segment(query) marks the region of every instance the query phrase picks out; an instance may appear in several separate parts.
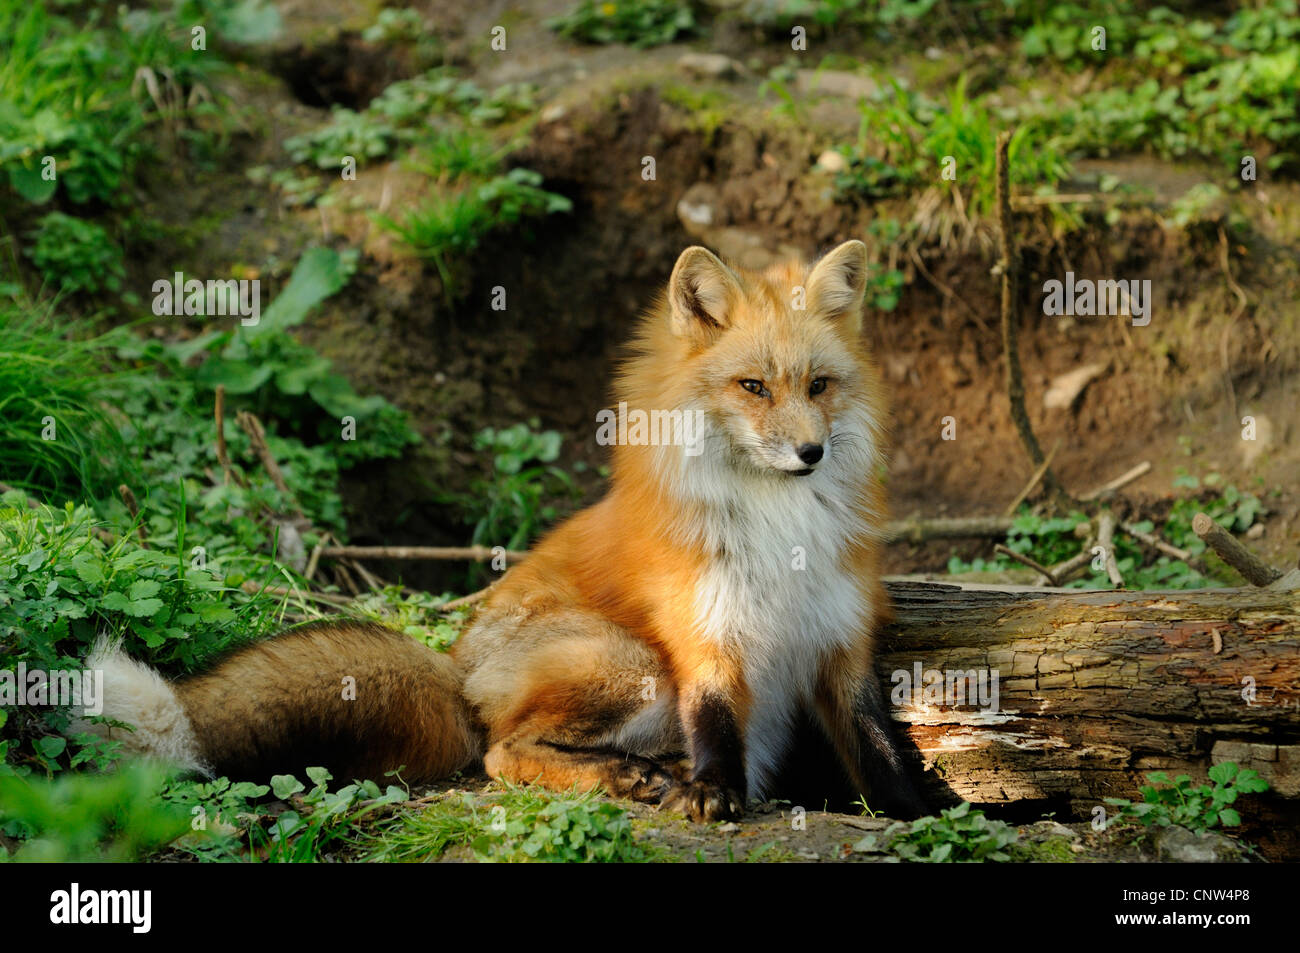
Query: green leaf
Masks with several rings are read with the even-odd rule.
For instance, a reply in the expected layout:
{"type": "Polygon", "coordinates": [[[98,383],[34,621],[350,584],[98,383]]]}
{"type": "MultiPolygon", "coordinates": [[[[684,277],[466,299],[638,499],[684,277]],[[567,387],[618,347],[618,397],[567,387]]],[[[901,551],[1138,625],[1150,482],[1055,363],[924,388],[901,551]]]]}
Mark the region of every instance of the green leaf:
{"type": "Polygon", "coordinates": [[[131,584],[128,591],[129,597],[133,600],[145,599],[156,595],[161,590],[161,584],[155,580],[143,579],[139,579],[131,584]]]}
{"type": "Polygon", "coordinates": [[[131,603],[126,594],[119,591],[111,591],[104,596],[100,601],[101,608],[112,611],[127,612],[131,603]]]}
{"type": "Polygon", "coordinates": [[[56,758],[65,751],[67,744],[66,738],[59,736],[46,736],[37,740],[36,746],[45,757],[52,760],[56,758]]]}
{"type": "Polygon", "coordinates": [[[233,360],[220,357],[211,357],[201,365],[196,374],[196,380],[204,387],[215,390],[218,385],[223,385],[229,394],[246,394],[258,390],[272,375],[275,369],[266,363],[260,365],[241,360],[233,360]]]}
{"type": "Polygon", "coordinates": [[[155,615],[165,607],[161,599],[149,598],[132,601],[125,610],[128,615],[137,618],[148,618],[155,615]]]}
{"type": "Polygon", "coordinates": [[[1209,779],[1220,785],[1226,784],[1238,773],[1238,765],[1232,761],[1225,761],[1211,767],[1208,772],[1209,779]]]}
{"type": "Polygon", "coordinates": [[[1219,812],[1218,817],[1222,825],[1226,827],[1240,825],[1241,821],[1240,816],[1236,810],[1229,808],[1225,808],[1219,812]]]}
{"type": "Polygon", "coordinates": [[[271,788],[277,798],[285,800],[294,794],[305,790],[304,784],[292,775],[274,775],[271,779],[271,788]]]}
{"type": "Polygon", "coordinates": [[[283,329],[300,324],[315,306],[341,289],[348,281],[349,272],[339,254],[332,249],[313,247],[304,252],[286,286],[277,297],[262,313],[258,324],[244,328],[244,333],[251,337],[270,329],[283,329]]]}
{"type": "Polygon", "coordinates": [[[266,0],[242,0],[230,7],[218,6],[219,15],[215,18],[217,29],[223,38],[235,44],[246,45],[270,43],[278,38],[282,30],[282,22],[278,8],[266,0]]]}
{"type": "Polygon", "coordinates": [[[9,184],[23,199],[34,204],[43,204],[51,198],[57,189],[57,180],[45,180],[40,169],[31,169],[21,166],[14,166],[9,169],[9,184]]]}

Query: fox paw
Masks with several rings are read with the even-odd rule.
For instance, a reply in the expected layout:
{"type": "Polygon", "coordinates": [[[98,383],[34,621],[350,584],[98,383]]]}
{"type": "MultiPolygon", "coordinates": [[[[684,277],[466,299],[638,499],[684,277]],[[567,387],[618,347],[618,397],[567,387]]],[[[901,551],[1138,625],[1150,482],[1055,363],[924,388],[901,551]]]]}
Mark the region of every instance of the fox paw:
{"type": "Polygon", "coordinates": [[[738,818],[743,812],[743,799],[738,793],[715,782],[697,780],[681,784],[669,791],[660,804],[663,809],[680,812],[696,823],[702,823],[738,818]]]}
{"type": "Polygon", "coordinates": [[[625,761],[611,784],[612,792],[619,796],[646,803],[659,803],[676,783],[672,775],[655,763],[647,759],[636,758],[625,761]]]}

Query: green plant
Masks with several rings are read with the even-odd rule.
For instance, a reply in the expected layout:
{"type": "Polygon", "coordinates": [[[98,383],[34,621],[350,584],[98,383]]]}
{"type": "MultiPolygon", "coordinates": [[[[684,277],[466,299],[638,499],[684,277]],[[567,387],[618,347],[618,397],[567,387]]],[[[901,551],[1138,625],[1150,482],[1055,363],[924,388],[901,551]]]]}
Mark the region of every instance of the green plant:
{"type": "Polygon", "coordinates": [[[345,156],[352,156],[360,166],[367,160],[386,156],[398,141],[397,127],[370,112],[359,113],[345,107],[335,106],[329,123],[314,131],[287,139],[283,145],[295,162],[311,162],[321,169],[335,169],[341,166],[345,156]]]}
{"type": "Polygon", "coordinates": [[[913,822],[909,830],[894,837],[887,848],[906,861],[936,863],[951,862],[1005,862],[1011,859],[1005,849],[1019,838],[1016,829],[1003,822],[986,818],[982,811],[973,809],[967,801],[957,806],[941,811],[941,815],[921,818],[913,822]]]}
{"type": "Polygon", "coordinates": [[[362,38],[371,43],[418,40],[425,32],[425,26],[418,11],[408,8],[387,8],[380,10],[374,24],[362,31],[362,38]]]}
{"type": "Polygon", "coordinates": [[[543,501],[558,495],[577,495],[572,478],[553,463],[559,456],[561,437],[556,431],[535,432],[536,420],[502,429],[485,428],[475,436],[474,449],[490,452],[493,463],[492,476],[473,481],[468,494],[447,499],[463,507],[466,521],[474,525],[471,543],[478,545],[500,545],[508,549],[522,549],[545,525],[554,520],[557,510],[543,501]]]}
{"type": "Polygon", "coordinates": [[[614,804],[600,800],[599,792],[556,794],[539,788],[507,785],[502,793],[479,799],[468,793],[446,796],[417,812],[402,813],[391,826],[364,836],[360,845],[368,849],[367,860],[427,860],[458,847],[484,862],[640,862],[657,859],[658,852],[636,841],[627,812],[614,804]]]}
{"type": "Polygon", "coordinates": [[[872,265],[868,275],[866,291],[866,298],[869,305],[877,310],[891,311],[897,308],[905,278],[903,272],[897,269],[891,269],[878,265],[872,265]]]}
{"type": "MultiPolygon", "coordinates": [[[[1197,497],[1176,499],[1159,529],[1153,520],[1134,521],[1133,527],[1138,533],[1157,534],[1193,557],[1205,557],[1209,565],[1207,576],[1184,561],[1160,554],[1152,562],[1141,545],[1124,531],[1115,536],[1116,563],[1128,586],[1137,589],[1180,589],[1201,588],[1232,581],[1232,573],[1207,552],[1205,544],[1191,528],[1195,514],[1203,511],[1233,533],[1247,530],[1265,509],[1260,499],[1229,484],[1216,495],[1203,493],[1197,497]]],[[[1012,523],[1004,545],[1048,567],[1063,562],[1077,554],[1082,544],[1075,528],[1089,519],[1081,512],[1073,512],[1063,517],[1042,517],[1023,507],[1012,523]]],[[[967,563],[954,555],[947,564],[949,573],[984,572],[1004,572],[1020,565],[1003,554],[990,559],[977,558],[967,563]]],[[[1069,588],[1109,588],[1109,579],[1103,570],[1092,566],[1088,576],[1065,583],[1069,588]]],[[[1185,474],[1175,479],[1175,487],[1197,489],[1201,481],[1185,474]]],[[[1205,478],[1206,486],[1217,486],[1223,481],[1215,473],[1205,478]]]]}
{"type": "Polygon", "coordinates": [[[1235,762],[1225,761],[1213,766],[1208,773],[1210,784],[1194,785],[1188,775],[1179,775],[1171,781],[1166,772],[1154,772],[1147,775],[1149,783],[1141,788],[1143,802],[1135,804],[1127,799],[1105,798],[1106,803],[1120,809],[1115,820],[1130,820],[1145,827],[1179,825],[1195,831],[1203,831],[1219,827],[1233,827],[1241,825],[1241,817],[1233,805],[1241,794],[1259,793],[1268,789],[1269,784],[1251,769],[1240,769],[1235,762]]]}
{"type": "Polygon", "coordinates": [[[627,811],[611,803],[578,798],[550,800],[538,809],[506,814],[503,829],[496,831],[489,828],[490,834],[475,847],[492,860],[520,860],[554,862],[641,862],[649,857],[634,839],[627,811]]]}
{"type": "Polygon", "coordinates": [[[113,364],[114,335],[83,336],[84,328],[65,322],[62,328],[52,308],[27,305],[12,300],[0,302],[0,416],[4,421],[5,437],[0,443],[0,473],[9,484],[58,498],[76,493],[105,494],[137,472],[128,457],[111,397],[112,387],[132,387],[137,376],[113,364]]]}
{"type": "Polygon", "coordinates": [[[45,281],[61,292],[95,294],[106,291],[117,292],[125,276],[122,250],[110,237],[106,229],[96,224],[58,212],[51,212],[39,219],[36,228],[28,234],[30,245],[23,250],[45,281]]]}
{"type": "Polygon", "coordinates": [[[541,189],[542,178],[540,174],[524,168],[515,168],[480,185],[449,195],[436,195],[399,222],[385,216],[377,217],[383,225],[396,233],[419,255],[432,261],[438,270],[449,298],[457,294],[460,284],[453,262],[473,252],[489,233],[526,220],[572,210],[572,203],[567,197],[541,189]]]}
{"type": "MultiPolygon", "coordinates": [[[[938,186],[951,181],[952,187],[970,190],[970,201],[978,211],[988,212],[993,202],[996,158],[996,124],[988,109],[967,95],[967,79],[964,73],[951,88],[946,104],[935,102],[907,89],[895,79],[889,79],[889,92],[861,101],[858,140],[853,149],[840,149],[849,160],[849,167],[835,181],[842,194],[890,194],[925,184],[938,186]]],[[[1016,127],[1008,147],[1012,182],[1052,186],[1070,173],[1062,151],[1044,125],[1027,120],[1016,127]]]]}
{"type": "Polygon", "coordinates": [[[327,788],[332,775],[322,767],[309,767],[305,772],[314,785],[310,790],[292,775],[276,775],[271,780],[271,787],[277,798],[294,801],[295,807],[278,814],[265,835],[265,860],[273,862],[315,862],[321,860],[334,843],[354,836],[356,826],[379,810],[407,800],[406,789],[390,784],[384,792],[373,781],[353,782],[331,793],[327,788]]]}
{"type": "Polygon", "coordinates": [[[526,84],[504,84],[490,91],[441,67],[390,85],[362,112],[335,106],[330,122],[313,131],[285,140],[285,148],[295,162],[312,164],[321,169],[338,169],[345,156],[352,156],[360,165],[416,144],[432,152],[446,151],[440,140],[458,137],[457,120],[475,127],[492,126],[535,109],[534,87],[526,84]],[[441,117],[431,125],[430,116],[441,117]]]}
{"type": "Polygon", "coordinates": [[[0,846],[0,859],[28,862],[121,862],[138,860],[142,855],[165,845],[189,830],[189,817],[181,807],[157,797],[165,776],[158,768],[136,763],[110,775],[70,775],[50,780],[10,776],[0,778],[0,831],[22,842],[10,858],[0,846]]]}
{"type": "Polygon", "coordinates": [[[191,377],[199,387],[213,391],[221,385],[230,396],[245,399],[258,413],[269,414],[273,409],[285,420],[315,420],[316,438],[331,443],[336,465],[345,467],[364,459],[397,456],[418,439],[401,413],[380,395],[359,396],[343,376],[334,371],[330,362],[293,338],[287,331],[300,324],[320,302],[341,290],[355,268],[356,255],[316,247],[305,251],[282,292],[261,315],[258,324],[220,330],[162,349],[166,358],[171,360],[173,372],[180,376],[197,355],[206,356],[191,377]]]}
{"type": "Polygon", "coordinates": [[[681,36],[699,32],[691,3],[678,0],[585,0],[569,13],[546,21],[548,27],[569,38],[595,44],[623,43],[641,48],[669,43],[681,36]]]}
{"type": "MultiPolygon", "coordinates": [[[[0,5],[0,168],[12,189],[28,202],[43,204],[59,192],[73,203],[120,204],[141,160],[154,153],[155,146],[144,133],[160,121],[177,126],[185,114],[217,113],[209,87],[212,76],[224,68],[220,56],[177,41],[173,19],[159,10],[121,8],[116,14],[100,9],[81,11],[76,19],[51,12],[51,7],[68,8],[70,4],[38,0],[0,5]],[[49,179],[47,157],[55,162],[57,176],[49,179]],[[194,95],[201,88],[207,96],[194,95]]],[[[180,22],[210,22],[192,10],[180,22]]],[[[192,129],[191,142],[203,139],[202,130],[192,129]]]]}

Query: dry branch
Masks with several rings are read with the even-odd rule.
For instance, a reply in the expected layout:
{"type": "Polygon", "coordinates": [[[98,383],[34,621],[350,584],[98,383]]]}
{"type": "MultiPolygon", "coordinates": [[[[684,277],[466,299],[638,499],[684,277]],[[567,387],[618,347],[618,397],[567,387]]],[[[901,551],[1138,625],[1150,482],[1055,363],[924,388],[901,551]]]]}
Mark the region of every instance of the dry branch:
{"type": "Polygon", "coordinates": [[[1182,561],[1203,575],[1209,575],[1209,570],[1204,562],[1187,551],[1174,546],[1154,535],[1141,531],[1131,522],[1126,522],[1120,525],[1124,532],[1148,546],[1171,557],[1182,561]]]}
{"type": "Polygon", "coordinates": [[[1045,459],[1034,472],[1030,480],[1010,504],[1005,509],[1003,515],[1010,518],[1019,506],[1030,494],[1044,476],[1061,445],[1062,440],[1058,439],[1045,459]]]}
{"type": "Polygon", "coordinates": [[[503,553],[507,564],[521,561],[528,553],[521,551],[501,550],[497,547],[476,546],[466,547],[398,546],[327,546],[322,551],[322,557],[331,558],[420,560],[454,560],[487,561],[503,553]]]}
{"type": "Polygon", "coordinates": [[[226,484],[234,482],[241,486],[247,486],[242,477],[234,473],[230,462],[224,430],[224,412],[225,390],[224,385],[217,385],[214,406],[214,411],[216,434],[216,453],[224,475],[224,480],[226,484]]]}
{"type": "Polygon", "coordinates": [[[1125,585],[1118,568],[1114,550],[1114,534],[1116,526],[1115,516],[1108,510],[1103,510],[1098,518],[1098,544],[1103,550],[1103,558],[1105,570],[1112,585],[1116,588],[1121,588],[1125,585]]]}
{"type": "Polygon", "coordinates": [[[1092,549],[1096,541],[1090,538],[1084,542],[1081,552],[1049,569],[1060,585],[1067,583],[1081,570],[1089,564],[1092,558],[1092,549]]]}
{"type": "Polygon", "coordinates": [[[929,539],[948,538],[991,537],[1004,536],[1011,527],[1013,519],[1001,516],[984,516],[978,517],[922,519],[918,518],[890,522],[885,526],[885,542],[904,541],[918,543],[929,539]]]}
{"type": "Polygon", "coordinates": [[[288,500],[293,501],[295,515],[305,519],[303,512],[296,502],[296,498],[290,490],[278,465],[266,442],[264,427],[255,415],[247,411],[239,411],[236,418],[239,425],[248,435],[253,448],[259,457],[264,468],[277,488],[288,500]]]}
{"type": "MultiPolygon", "coordinates": [[[[1026,410],[1023,377],[1019,356],[1015,316],[1019,262],[1013,239],[1008,154],[1011,131],[999,132],[996,151],[996,192],[999,229],[999,258],[997,269],[1001,276],[1001,317],[1002,339],[1006,369],[1006,384],[1011,416],[1023,445],[1035,467],[1042,467],[1046,459],[1035,435],[1026,410]]],[[[1063,511],[1069,508],[1071,502],[1068,495],[1048,465],[1042,479],[1054,506],[1063,511]]]]}
{"type": "Polygon", "coordinates": [[[140,518],[140,510],[136,498],[130,488],[123,483],[118,489],[120,495],[136,528],[140,546],[145,549],[149,549],[145,527],[143,522],[140,518]]]}
{"type": "Polygon", "coordinates": [[[1225,562],[1240,573],[1250,584],[1261,587],[1267,586],[1283,576],[1282,572],[1262,561],[1205,513],[1197,513],[1193,520],[1193,531],[1225,562]]]}
{"type": "Polygon", "coordinates": [[[1002,554],[1040,573],[1052,587],[1060,587],[1060,582],[1051,570],[1026,555],[1017,552],[1002,544],[996,544],[994,548],[995,552],[1002,554]]]}
{"type": "Polygon", "coordinates": [[[1136,480],[1148,472],[1153,467],[1149,461],[1144,461],[1115,479],[1089,492],[1081,497],[1081,501],[1088,502],[1102,499],[1109,496],[1122,487],[1136,480]]]}
{"type": "Polygon", "coordinates": [[[280,597],[298,598],[344,606],[351,604],[353,600],[349,597],[336,594],[278,587],[262,586],[254,581],[250,580],[242,584],[243,591],[251,595],[264,594],[280,597]]]}

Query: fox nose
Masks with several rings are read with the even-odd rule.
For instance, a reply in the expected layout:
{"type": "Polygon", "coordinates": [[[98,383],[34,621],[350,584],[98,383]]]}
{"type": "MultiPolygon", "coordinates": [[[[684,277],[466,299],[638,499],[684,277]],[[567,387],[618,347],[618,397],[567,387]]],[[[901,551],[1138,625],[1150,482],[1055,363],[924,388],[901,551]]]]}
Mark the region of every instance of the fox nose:
{"type": "Polygon", "coordinates": [[[796,450],[796,454],[805,464],[810,465],[815,464],[821,460],[823,456],[823,448],[821,444],[801,444],[796,450]]]}

